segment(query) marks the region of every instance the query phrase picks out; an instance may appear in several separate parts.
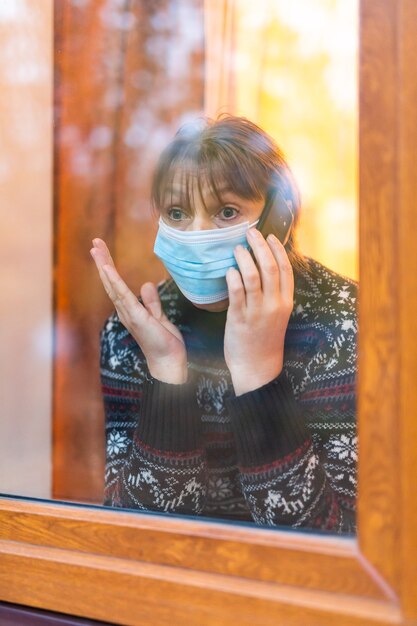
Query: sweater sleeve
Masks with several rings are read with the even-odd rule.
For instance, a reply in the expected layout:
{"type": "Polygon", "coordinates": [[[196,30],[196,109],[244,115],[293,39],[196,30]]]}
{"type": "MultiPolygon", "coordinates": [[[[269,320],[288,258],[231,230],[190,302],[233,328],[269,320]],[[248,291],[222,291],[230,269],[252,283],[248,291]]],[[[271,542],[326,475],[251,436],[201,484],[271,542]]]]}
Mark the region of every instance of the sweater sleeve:
{"type": "Polygon", "coordinates": [[[115,314],[106,323],[101,335],[101,376],[105,413],[106,443],[105,493],[104,504],[110,506],[164,512],[199,514],[203,508],[206,494],[206,468],[201,442],[200,422],[198,418],[194,387],[191,381],[181,385],[168,384],[154,379],[149,375],[145,358],[136,342],[121,324],[115,314]]]}
{"type": "Polygon", "coordinates": [[[315,359],[320,365],[320,375],[312,376],[300,397],[296,399],[289,381],[285,373],[259,389],[228,400],[235,435],[242,490],[254,521],[262,524],[312,528],[342,533],[355,533],[355,518],[356,452],[354,382],[353,375],[340,374],[336,375],[329,369],[327,373],[320,357],[315,359]]]}

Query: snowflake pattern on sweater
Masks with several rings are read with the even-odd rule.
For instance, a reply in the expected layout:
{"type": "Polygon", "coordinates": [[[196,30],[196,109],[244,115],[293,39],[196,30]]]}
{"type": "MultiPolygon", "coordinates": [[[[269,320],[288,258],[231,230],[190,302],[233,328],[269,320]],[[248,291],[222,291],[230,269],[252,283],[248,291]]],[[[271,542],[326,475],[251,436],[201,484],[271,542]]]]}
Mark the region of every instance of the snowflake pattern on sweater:
{"type": "Polygon", "coordinates": [[[181,330],[187,347],[189,378],[185,385],[172,385],[155,380],[149,374],[145,359],[139,347],[114,313],[106,322],[101,335],[101,374],[106,420],[106,450],[105,505],[143,510],[188,514],[256,522],[272,526],[304,527],[351,534],[355,532],[357,441],[355,392],[357,324],[356,311],[357,283],[308,258],[309,269],[295,272],[294,306],[286,333],[283,371],[277,378],[261,388],[236,397],[223,354],[223,339],[226,314],[214,314],[198,310],[183,297],[171,279],[158,286],[162,305],[167,316],[181,330]]]}

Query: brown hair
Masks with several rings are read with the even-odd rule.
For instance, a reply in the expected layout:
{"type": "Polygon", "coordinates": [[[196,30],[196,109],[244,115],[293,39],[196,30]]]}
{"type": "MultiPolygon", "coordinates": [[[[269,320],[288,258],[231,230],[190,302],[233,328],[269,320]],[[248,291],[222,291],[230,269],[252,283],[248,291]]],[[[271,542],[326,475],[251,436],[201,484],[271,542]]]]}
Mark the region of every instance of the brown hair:
{"type": "Polygon", "coordinates": [[[297,249],[295,237],[295,229],[300,219],[300,194],[294,178],[282,152],[271,137],[255,124],[245,118],[228,115],[222,115],[216,120],[201,118],[180,128],[174,138],[161,154],[154,174],[152,188],[152,203],[154,208],[161,212],[167,188],[171,188],[174,176],[180,173],[185,191],[185,200],[188,210],[193,211],[191,193],[193,181],[197,180],[198,189],[202,200],[202,180],[207,183],[212,193],[220,199],[219,187],[224,185],[239,196],[251,200],[265,198],[277,187],[285,199],[291,201],[294,215],[294,224],[286,248],[291,263],[294,269],[307,268],[307,261],[297,249]]]}

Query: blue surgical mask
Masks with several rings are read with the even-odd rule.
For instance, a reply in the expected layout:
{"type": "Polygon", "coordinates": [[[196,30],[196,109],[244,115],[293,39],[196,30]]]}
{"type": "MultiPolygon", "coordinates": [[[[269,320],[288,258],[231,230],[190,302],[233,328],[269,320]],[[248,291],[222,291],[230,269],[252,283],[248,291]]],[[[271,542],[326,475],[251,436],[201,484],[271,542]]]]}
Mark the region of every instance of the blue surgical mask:
{"type": "Polygon", "coordinates": [[[158,231],[154,248],[155,254],[159,257],[181,291],[187,299],[196,304],[206,304],[218,302],[228,297],[227,283],[225,278],[227,270],[232,267],[238,268],[233,252],[234,248],[239,244],[249,249],[246,237],[247,230],[256,224],[258,220],[251,224],[247,222],[228,227],[215,229],[195,231],[180,231],[168,225],[160,218],[158,231]]]}

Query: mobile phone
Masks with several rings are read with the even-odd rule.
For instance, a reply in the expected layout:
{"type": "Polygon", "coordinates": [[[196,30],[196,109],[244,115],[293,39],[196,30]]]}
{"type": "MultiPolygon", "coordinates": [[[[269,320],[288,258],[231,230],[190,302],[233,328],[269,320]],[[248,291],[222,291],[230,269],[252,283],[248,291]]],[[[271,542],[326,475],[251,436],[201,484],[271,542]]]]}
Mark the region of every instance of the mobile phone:
{"type": "Polygon", "coordinates": [[[279,190],[274,190],[267,195],[265,206],[262,212],[256,228],[263,234],[265,238],[270,234],[274,234],[284,246],[287,242],[290,234],[294,219],[291,201],[285,199],[279,190]]]}

